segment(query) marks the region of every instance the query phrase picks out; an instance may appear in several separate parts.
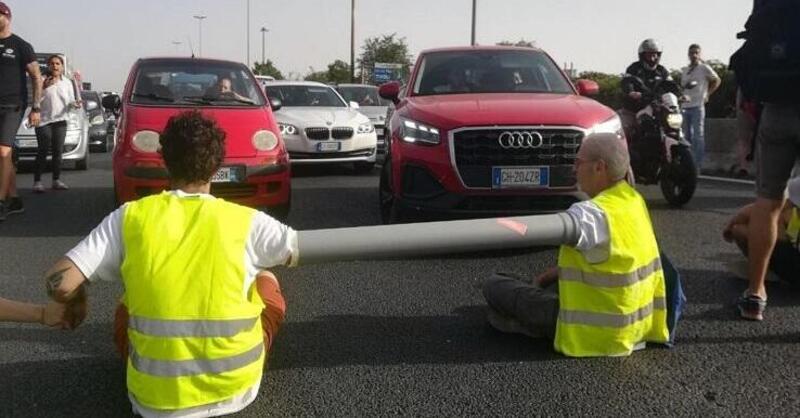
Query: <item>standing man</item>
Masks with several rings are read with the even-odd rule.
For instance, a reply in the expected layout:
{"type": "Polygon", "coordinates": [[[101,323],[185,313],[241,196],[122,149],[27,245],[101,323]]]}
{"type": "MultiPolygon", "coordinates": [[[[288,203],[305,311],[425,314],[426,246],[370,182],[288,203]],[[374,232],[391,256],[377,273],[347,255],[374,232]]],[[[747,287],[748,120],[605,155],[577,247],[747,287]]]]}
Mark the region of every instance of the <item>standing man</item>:
{"type": "Polygon", "coordinates": [[[12,34],[11,25],[12,14],[10,8],[0,0],[0,222],[5,221],[7,214],[24,212],[24,208],[16,188],[16,171],[12,158],[14,140],[27,106],[28,94],[26,80],[26,71],[30,78],[33,91],[32,106],[28,119],[30,126],[38,125],[40,118],[39,102],[42,90],[42,81],[39,68],[32,46],[17,35],[12,34]]]}
{"type": "Polygon", "coordinates": [[[682,106],[683,118],[683,132],[686,139],[691,143],[696,165],[699,171],[702,167],[705,146],[704,133],[705,105],[710,97],[720,86],[721,80],[714,70],[701,59],[701,48],[697,43],[689,46],[688,54],[690,65],[681,69],[681,80],[684,90],[684,102],[682,106]],[[689,87],[694,82],[694,87],[689,87]]]}

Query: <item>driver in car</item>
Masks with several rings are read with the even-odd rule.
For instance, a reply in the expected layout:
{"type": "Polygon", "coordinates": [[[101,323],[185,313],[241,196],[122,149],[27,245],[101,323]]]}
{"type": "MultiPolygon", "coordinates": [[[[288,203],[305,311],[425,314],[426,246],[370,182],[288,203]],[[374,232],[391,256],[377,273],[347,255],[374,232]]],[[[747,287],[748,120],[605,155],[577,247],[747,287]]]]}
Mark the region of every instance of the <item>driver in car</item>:
{"type": "Polygon", "coordinates": [[[231,98],[242,101],[251,101],[251,100],[239,94],[233,90],[232,85],[231,79],[226,77],[220,77],[217,82],[217,84],[213,86],[206,92],[206,96],[214,98],[228,99],[231,98]]]}
{"type": "Polygon", "coordinates": [[[636,114],[648,105],[642,99],[642,93],[634,81],[626,77],[632,76],[640,79],[646,88],[651,89],[660,81],[672,79],[667,69],[659,63],[662,53],[660,45],[653,39],[646,39],[639,45],[638,52],[639,60],[628,67],[621,83],[621,88],[624,95],[623,100],[623,108],[618,112],[627,138],[631,138],[633,129],[637,126],[636,114]]]}

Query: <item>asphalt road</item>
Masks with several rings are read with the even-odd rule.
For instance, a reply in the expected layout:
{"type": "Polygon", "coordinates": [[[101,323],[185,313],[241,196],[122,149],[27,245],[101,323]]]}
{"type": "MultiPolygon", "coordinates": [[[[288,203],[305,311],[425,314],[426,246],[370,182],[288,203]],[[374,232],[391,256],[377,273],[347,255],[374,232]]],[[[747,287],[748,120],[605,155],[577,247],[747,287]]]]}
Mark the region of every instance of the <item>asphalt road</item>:
{"type": "MultiPolygon", "coordinates": [[[[661,244],[681,270],[689,304],[678,330],[678,345],[673,349],[650,348],[626,358],[570,359],[553,353],[551,342],[495,333],[485,322],[485,306],[478,285],[493,270],[532,275],[555,262],[555,248],[417,260],[343,263],[277,270],[288,304],[287,320],[275,344],[257,401],[236,416],[495,416],[568,415],[799,416],[800,404],[800,291],[777,284],[769,284],[769,306],[763,324],[736,320],[733,301],[746,285],[729,274],[726,263],[740,258],[733,247],[721,241],[720,232],[729,215],[753,196],[749,186],[703,181],[695,199],[682,211],[668,208],[656,188],[644,188],[661,244]]],[[[0,417],[68,416],[130,416],[123,366],[114,354],[111,339],[111,317],[121,285],[101,283],[91,287],[90,318],[76,331],[64,332],[17,324],[0,324],[0,417]]],[[[73,189],[32,196],[30,173],[18,176],[28,212],[10,217],[0,228],[0,294],[9,298],[44,301],[42,273],[112,209],[112,187],[109,156],[95,154],[89,172],[66,171],[62,177],[73,189]]],[[[354,176],[346,166],[296,171],[293,181],[293,209],[288,221],[296,230],[378,224],[377,174],[354,176]]]]}

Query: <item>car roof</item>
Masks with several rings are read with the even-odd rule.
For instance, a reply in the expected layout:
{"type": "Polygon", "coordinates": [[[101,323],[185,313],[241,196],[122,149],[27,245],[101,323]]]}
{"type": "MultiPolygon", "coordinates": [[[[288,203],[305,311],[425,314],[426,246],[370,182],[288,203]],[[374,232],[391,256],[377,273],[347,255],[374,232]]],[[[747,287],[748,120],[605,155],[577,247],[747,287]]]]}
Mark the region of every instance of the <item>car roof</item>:
{"type": "Polygon", "coordinates": [[[154,63],[185,63],[189,62],[206,63],[214,63],[232,65],[237,65],[245,67],[247,66],[241,62],[226,60],[206,58],[186,57],[144,57],[138,59],[137,64],[154,63]]]}
{"type": "Polygon", "coordinates": [[[420,55],[431,53],[444,52],[482,51],[530,51],[545,52],[539,48],[533,47],[510,46],[494,45],[476,45],[474,46],[466,46],[446,47],[429,49],[421,51],[420,55]]]}
{"type": "Polygon", "coordinates": [[[377,89],[379,87],[372,85],[368,84],[348,83],[342,83],[335,86],[338,87],[362,87],[373,88],[377,89]]]}
{"type": "Polygon", "coordinates": [[[324,83],[317,82],[311,81],[295,81],[277,80],[275,81],[268,81],[263,84],[266,86],[276,86],[280,85],[293,86],[305,86],[326,87],[332,87],[324,83]]]}

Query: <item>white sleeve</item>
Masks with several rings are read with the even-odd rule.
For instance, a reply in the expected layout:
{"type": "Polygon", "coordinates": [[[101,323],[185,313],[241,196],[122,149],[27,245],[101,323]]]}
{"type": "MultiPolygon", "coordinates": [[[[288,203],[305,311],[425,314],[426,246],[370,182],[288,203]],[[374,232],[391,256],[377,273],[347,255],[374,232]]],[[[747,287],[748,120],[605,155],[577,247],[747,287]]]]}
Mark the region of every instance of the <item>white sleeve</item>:
{"type": "Polygon", "coordinates": [[[257,212],[254,217],[249,239],[245,248],[258,268],[267,268],[279,265],[295,266],[299,258],[297,235],[296,231],[262,212],[257,212]]]}
{"type": "Polygon", "coordinates": [[[610,238],[608,222],[605,214],[601,208],[591,201],[584,201],[573,204],[566,212],[575,220],[578,227],[579,238],[577,243],[574,247],[583,254],[586,259],[591,263],[598,263],[606,261],[610,254],[610,238]]]}
{"type": "Polygon", "coordinates": [[[706,64],[704,64],[705,70],[706,68],[707,78],[710,79],[720,80],[720,78],[718,75],[710,65],[706,64]]]}
{"type": "Polygon", "coordinates": [[[66,257],[73,262],[89,281],[121,281],[121,274],[120,269],[123,257],[122,230],[122,222],[125,205],[110,214],[87,236],[76,246],[66,253],[66,257]]]}

